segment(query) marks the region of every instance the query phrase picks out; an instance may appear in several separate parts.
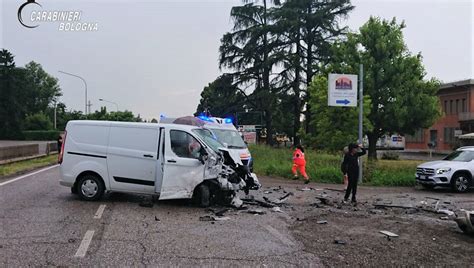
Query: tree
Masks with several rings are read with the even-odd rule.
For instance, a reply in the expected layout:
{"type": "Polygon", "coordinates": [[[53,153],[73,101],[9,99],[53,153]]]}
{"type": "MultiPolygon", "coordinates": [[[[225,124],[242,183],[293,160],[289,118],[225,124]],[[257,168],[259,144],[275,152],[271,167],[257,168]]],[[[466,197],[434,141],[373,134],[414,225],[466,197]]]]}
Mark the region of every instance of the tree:
{"type": "Polygon", "coordinates": [[[15,67],[14,56],[8,51],[3,48],[0,52],[0,108],[0,138],[17,138],[20,132],[20,123],[26,107],[22,104],[22,98],[18,95],[22,92],[23,84],[23,71],[15,67]]]}
{"type": "Polygon", "coordinates": [[[221,68],[228,68],[234,70],[233,75],[235,83],[242,94],[246,99],[247,104],[257,110],[263,110],[265,117],[265,123],[267,131],[267,144],[273,144],[273,111],[272,107],[276,104],[275,92],[270,82],[270,77],[273,65],[275,64],[273,49],[275,38],[269,34],[271,28],[271,24],[268,14],[267,1],[263,1],[263,6],[251,3],[240,6],[233,7],[231,11],[231,17],[234,23],[233,31],[225,34],[221,40],[219,64],[221,68]],[[251,87],[251,93],[245,90],[251,87]]]}
{"type": "Polygon", "coordinates": [[[389,21],[373,17],[359,29],[359,33],[348,34],[346,41],[334,45],[334,55],[333,62],[335,68],[344,68],[349,73],[358,73],[358,67],[361,62],[364,66],[364,94],[369,96],[371,100],[371,107],[368,119],[373,126],[372,130],[367,133],[369,141],[369,157],[376,160],[376,142],[383,135],[389,133],[412,134],[418,129],[429,127],[436,120],[440,113],[438,100],[436,93],[439,87],[439,82],[435,79],[425,80],[426,75],[422,61],[422,57],[420,53],[413,55],[409,52],[404,42],[402,30],[406,27],[404,23],[397,23],[396,19],[389,21]]]}
{"type": "Polygon", "coordinates": [[[229,75],[224,74],[204,88],[201,94],[201,98],[195,114],[196,116],[202,113],[210,113],[212,116],[221,117],[235,116],[237,112],[244,110],[243,106],[245,102],[245,98],[233,82],[233,78],[229,75]]]}
{"type": "Polygon", "coordinates": [[[306,133],[310,133],[309,123],[311,120],[311,109],[308,101],[310,97],[310,91],[307,90],[311,82],[314,75],[329,61],[330,55],[330,46],[335,39],[345,32],[346,27],[340,27],[339,23],[341,18],[345,18],[353,8],[349,0],[337,1],[299,0],[288,0],[279,8],[274,10],[273,15],[275,21],[274,32],[279,38],[279,51],[278,55],[280,64],[283,68],[279,74],[280,84],[287,93],[293,96],[293,128],[294,144],[299,143],[299,138],[297,134],[300,130],[301,126],[301,114],[306,105],[305,119],[306,123],[305,127],[306,133]]]}

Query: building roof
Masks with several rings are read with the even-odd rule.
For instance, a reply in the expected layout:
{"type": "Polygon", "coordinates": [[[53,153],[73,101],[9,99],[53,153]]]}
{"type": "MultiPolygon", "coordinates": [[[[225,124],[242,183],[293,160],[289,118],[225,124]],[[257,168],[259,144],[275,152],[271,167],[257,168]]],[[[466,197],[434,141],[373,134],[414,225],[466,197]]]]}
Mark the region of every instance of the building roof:
{"type": "Polygon", "coordinates": [[[440,89],[446,89],[458,87],[463,86],[469,86],[474,85],[474,79],[465,79],[467,80],[463,80],[446,83],[440,85],[440,89]]]}

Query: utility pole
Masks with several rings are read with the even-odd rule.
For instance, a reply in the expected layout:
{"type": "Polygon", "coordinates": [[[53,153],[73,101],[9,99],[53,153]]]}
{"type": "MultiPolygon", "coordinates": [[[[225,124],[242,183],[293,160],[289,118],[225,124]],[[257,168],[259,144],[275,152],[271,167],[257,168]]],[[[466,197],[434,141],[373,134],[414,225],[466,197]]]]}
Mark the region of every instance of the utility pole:
{"type": "Polygon", "coordinates": [[[58,72],[71,76],[81,79],[83,81],[85,88],[85,115],[89,114],[88,113],[87,106],[88,108],[87,100],[88,102],[87,93],[87,84],[84,78],[81,77],[77,75],[66,72],[60,70],[59,72],[58,70],[58,72]]]}
{"type": "Polygon", "coordinates": [[[88,109],[88,114],[90,114],[91,110],[91,105],[92,107],[91,101],[89,100],[87,105],[88,109]]]}
{"type": "Polygon", "coordinates": [[[54,102],[54,128],[56,131],[57,127],[57,104],[58,103],[54,102]]]}

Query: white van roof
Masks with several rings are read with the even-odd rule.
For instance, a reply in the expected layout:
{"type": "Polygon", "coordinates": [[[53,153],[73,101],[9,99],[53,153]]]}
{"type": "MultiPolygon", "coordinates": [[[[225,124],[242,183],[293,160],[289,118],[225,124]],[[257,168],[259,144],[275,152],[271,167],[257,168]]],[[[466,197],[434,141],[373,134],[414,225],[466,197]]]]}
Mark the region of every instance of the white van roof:
{"type": "Polygon", "coordinates": [[[109,121],[87,120],[72,120],[67,123],[68,126],[73,125],[106,126],[112,126],[129,127],[152,128],[158,128],[166,126],[171,126],[176,129],[187,130],[189,131],[195,129],[199,129],[200,127],[188,125],[175,124],[151,123],[133,122],[113,121],[109,121]]]}

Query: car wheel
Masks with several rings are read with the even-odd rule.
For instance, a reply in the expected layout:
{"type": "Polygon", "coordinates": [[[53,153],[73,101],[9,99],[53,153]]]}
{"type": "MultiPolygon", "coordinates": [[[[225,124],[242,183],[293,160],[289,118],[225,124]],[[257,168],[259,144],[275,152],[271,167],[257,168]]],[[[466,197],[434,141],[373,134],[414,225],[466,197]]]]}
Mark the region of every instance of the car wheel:
{"type": "Polygon", "coordinates": [[[459,174],[455,174],[451,180],[451,185],[453,190],[457,192],[465,192],[469,189],[470,185],[470,179],[467,174],[463,173],[457,173],[459,174]]]}
{"type": "Polygon", "coordinates": [[[209,207],[210,203],[210,190],[208,186],[204,184],[201,184],[196,188],[195,193],[195,199],[198,205],[202,207],[209,207]]]}
{"type": "Polygon", "coordinates": [[[77,192],[79,195],[81,199],[88,201],[95,201],[99,199],[100,199],[104,192],[104,186],[102,181],[99,177],[95,175],[90,174],[84,176],[80,178],[77,184],[77,192]]]}

